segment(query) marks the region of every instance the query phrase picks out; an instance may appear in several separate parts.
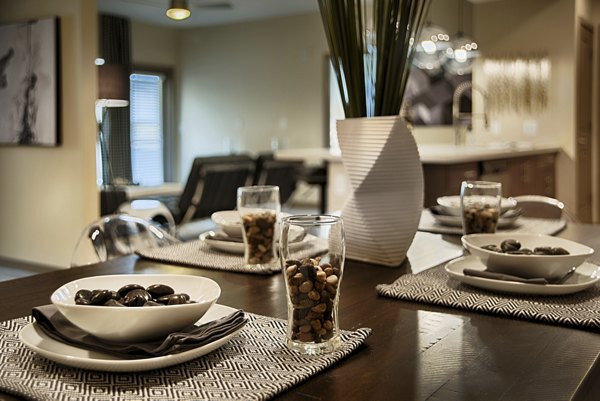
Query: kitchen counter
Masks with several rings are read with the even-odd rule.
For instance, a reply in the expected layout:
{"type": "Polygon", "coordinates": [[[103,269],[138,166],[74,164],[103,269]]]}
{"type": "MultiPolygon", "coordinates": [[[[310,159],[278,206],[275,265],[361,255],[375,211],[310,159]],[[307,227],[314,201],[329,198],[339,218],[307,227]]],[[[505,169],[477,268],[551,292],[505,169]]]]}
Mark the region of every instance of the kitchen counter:
{"type": "MultiPolygon", "coordinates": [[[[472,146],[458,146],[450,144],[424,144],[419,146],[420,159],[424,165],[431,165],[447,166],[465,163],[484,162],[492,160],[498,160],[557,153],[561,148],[555,145],[540,145],[528,143],[504,143],[472,146]]],[[[348,195],[351,191],[351,185],[342,163],[340,151],[326,148],[304,148],[300,149],[290,149],[280,150],[275,153],[275,159],[284,160],[302,161],[309,164],[328,162],[328,200],[327,211],[336,211],[341,209],[348,195]]],[[[468,177],[460,177],[460,179],[472,179],[468,177]]],[[[474,174],[479,175],[478,170],[474,174]]]]}
{"type": "Polygon", "coordinates": [[[500,144],[496,145],[492,144],[485,146],[459,146],[448,144],[433,144],[429,145],[419,145],[420,158],[423,164],[452,164],[479,161],[493,160],[536,155],[559,152],[560,147],[553,145],[512,144],[500,144]]]}
{"type": "MultiPolygon", "coordinates": [[[[561,147],[554,145],[538,145],[526,143],[512,143],[510,144],[470,145],[460,146],[449,144],[427,144],[418,146],[421,161],[425,164],[451,164],[475,161],[481,161],[535,155],[558,152],[561,147]]],[[[276,152],[275,157],[280,160],[301,160],[308,163],[327,162],[341,162],[341,151],[325,148],[303,148],[301,149],[290,149],[280,150],[276,152]]]]}

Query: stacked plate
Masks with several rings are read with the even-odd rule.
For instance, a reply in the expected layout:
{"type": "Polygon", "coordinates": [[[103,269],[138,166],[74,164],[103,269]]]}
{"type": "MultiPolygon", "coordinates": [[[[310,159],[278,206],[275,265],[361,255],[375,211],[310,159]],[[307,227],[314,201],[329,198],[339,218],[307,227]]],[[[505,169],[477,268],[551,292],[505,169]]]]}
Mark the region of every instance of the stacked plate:
{"type": "MultiPolygon", "coordinates": [[[[454,227],[462,227],[462,221],[460,203],[460,196],[444,196],[437,199],[438,204],[430,208],[429,210],[436,221],[442,225],[454,227]]],[[[517,207],[517,202],[512,198],[501,198],[501,215],[498,222],[498,228],[506,228],[514,225],[522,214],[522,210],[517,207]]]]}
{"type": "MultiPolygon", "coordinates": [[[[199,235],[201,240],[212,248],[221,251],[236,254],[244,254],[243,229],[241,219],[237,211],[228,210],[216,212],[212,214],[211,219],[218,227],[218,231],[209,231],[199,235]]],[[[303,245],[306,239],[302,229],[298,227],[292,227],[293,245],[298,248],[303,245]]],[[[287,216],[288,214],[282,212],[282,216],[287,216]]]]}
{"type": "Polygon", "coordinates": [[[452,277],[466,284],[490,290],[531,295],[563,295],[578,292],[594,286],[600,279],[600,267],[587,261],[594,253],[593,249],[582,244],[562,238],[537,234],[495,233],[497,234],[476,234],[466,235],[461,238],[463,246],[470,254],[447,263],[445,269],[452,277]]]}

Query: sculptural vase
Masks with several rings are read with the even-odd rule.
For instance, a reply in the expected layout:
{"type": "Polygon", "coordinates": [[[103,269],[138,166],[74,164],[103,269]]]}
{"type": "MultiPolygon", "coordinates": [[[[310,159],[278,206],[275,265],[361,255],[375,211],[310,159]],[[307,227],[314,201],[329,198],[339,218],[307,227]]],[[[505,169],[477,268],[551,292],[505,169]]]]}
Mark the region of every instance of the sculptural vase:
{"type": "Polygon", "coordinates": [[[396,266],[403,262],[417,230],[423,205],[423,172],[416,143],[412,134],[403,119],[397,116],[346,119],[337,121],[337,130],[343,164],[352,185],[352,192],[343,207],[342,212],[346,234],[347,258],[388,266],[396,266]]]}

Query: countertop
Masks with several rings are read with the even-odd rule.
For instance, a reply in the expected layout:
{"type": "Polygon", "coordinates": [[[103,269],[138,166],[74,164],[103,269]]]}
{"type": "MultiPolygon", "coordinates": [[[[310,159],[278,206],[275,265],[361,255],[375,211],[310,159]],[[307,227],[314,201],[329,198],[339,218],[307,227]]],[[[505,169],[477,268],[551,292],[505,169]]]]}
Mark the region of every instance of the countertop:
{"type": "MultiPolygon", "coordinates": [[[[451,164],[518,157],[542,154],[555,153],[559,151],[560,147],[555,145],[549,144],[540,145],[536,144],[505,144],[475,145],[458,146],[450,144],[427,144],[418,146],[421,161],[426,164],[451,164]]],[[[341,152],[326,148],[303,148],[301,149],[290,149],[280,150],[276,152],[275,157],[280,160],[302,160],[309,163],[325,161],[330,162],[341,162],[341,152]]]]}
{"type": "Polygon", "coordinates": [[[427,164],[450,164],[490,160],[510,158],[552,153],[556,153],[560,150],[560,146],[550,145],[516,144],[507,144],[476,146],[461,146],[441,144],[434,144],[430,145],[419,145],[419,152],[422,163],[427,164]]]}

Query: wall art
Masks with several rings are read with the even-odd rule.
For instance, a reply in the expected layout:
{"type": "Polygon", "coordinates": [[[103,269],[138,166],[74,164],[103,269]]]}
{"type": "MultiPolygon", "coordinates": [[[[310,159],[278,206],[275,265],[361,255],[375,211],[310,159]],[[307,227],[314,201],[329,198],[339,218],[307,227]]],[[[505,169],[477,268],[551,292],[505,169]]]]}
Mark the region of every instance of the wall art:
{"type": "Polygon", "coordinates": [[[57,146],[60,142],[59,128],[60,124],[60,48],[59,44],[60,28],[59,17],[42,19],[4,25],[0,25],[0,145],[57,146]]]}

